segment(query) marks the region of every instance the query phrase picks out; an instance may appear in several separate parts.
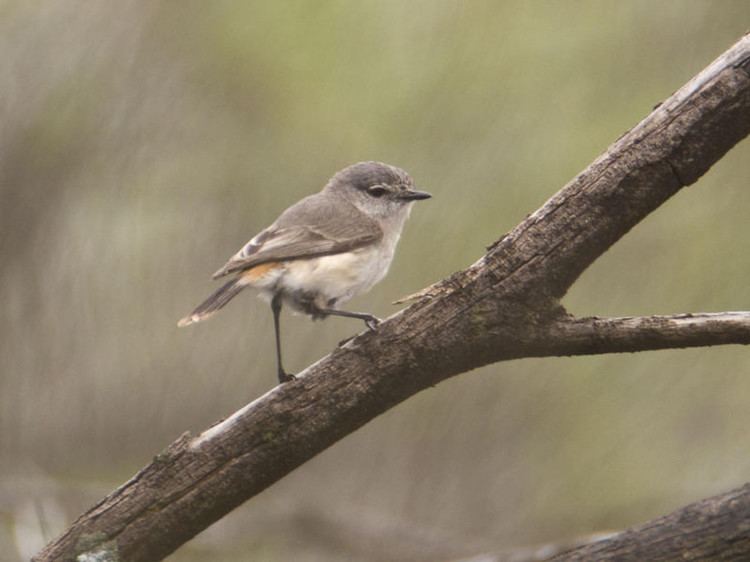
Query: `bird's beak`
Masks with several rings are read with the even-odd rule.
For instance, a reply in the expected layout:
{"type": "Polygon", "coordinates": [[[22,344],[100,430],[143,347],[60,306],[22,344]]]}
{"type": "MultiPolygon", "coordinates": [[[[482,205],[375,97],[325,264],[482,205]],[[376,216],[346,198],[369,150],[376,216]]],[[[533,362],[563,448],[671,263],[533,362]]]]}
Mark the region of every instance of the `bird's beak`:
{"type": "Polygon", "coordinates": [[[400,193],[398,197],[401,199],[409,201],[427,199],[433,197],[430,193],[422,191],[412,190],[408,190],[400,193]]]}

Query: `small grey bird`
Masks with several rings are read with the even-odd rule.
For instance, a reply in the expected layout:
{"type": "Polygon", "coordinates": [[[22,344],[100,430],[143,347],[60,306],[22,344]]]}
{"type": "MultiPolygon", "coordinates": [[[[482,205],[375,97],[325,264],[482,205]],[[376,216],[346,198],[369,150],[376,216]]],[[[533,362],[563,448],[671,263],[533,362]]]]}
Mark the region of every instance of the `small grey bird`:
{"type": "Polygon", "coordinates": [[[204,320],[224,306],[245,287],[253,287],[270,301],[274,319],[278,380],[282,383],[295,378],[284,370],[282,362],[279,317],[283,303],[318,320],[331,315],[362,319],[370,330],[374,330],[380,321],[371,314],[340,310],[337,306],[368,290],[385,276],[393,259],[394,251],[414,201],[430,198],[431,194],[414,189],[412,178],[402,169],[382,163],[370,161],[354,164],[336,173],[319,193],[304,198],[284,211],[275,222],[244,245],[213,277],[234,276],[213,293],[189,315],[179,321],[178,326],[185,326],[204,320]]]}

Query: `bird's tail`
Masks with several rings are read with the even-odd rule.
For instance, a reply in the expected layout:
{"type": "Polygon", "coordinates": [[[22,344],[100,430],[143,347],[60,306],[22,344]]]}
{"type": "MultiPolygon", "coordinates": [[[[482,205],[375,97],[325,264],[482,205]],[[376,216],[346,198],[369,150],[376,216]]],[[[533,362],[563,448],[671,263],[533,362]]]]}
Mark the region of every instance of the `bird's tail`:
{"type": "Polygon", "coordinates": [[[190,314],[179,321],[178,326],[183,327],[206,319],[223,307],[243,289],[247,285],[242,278],[235,278],[220,287],[213,293],[190,314]]]}

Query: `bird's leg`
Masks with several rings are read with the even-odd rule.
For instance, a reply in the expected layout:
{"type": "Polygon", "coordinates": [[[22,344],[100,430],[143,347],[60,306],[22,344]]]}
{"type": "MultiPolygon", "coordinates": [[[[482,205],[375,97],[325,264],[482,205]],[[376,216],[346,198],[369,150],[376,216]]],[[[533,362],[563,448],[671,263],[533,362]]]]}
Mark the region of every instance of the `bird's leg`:
{"type": "Polygon", "coordinates": [[[371,331],[375,331],[381,320],[374,316],[367,313],[353,312],[328,308],[319,308],[316,312],[323,315],[329,315],[345,317],[356,318],[364,321],[366,325],[371,331]]]}
{"type": "Polygon", "coordinates": [[[278,379],[280,384],[295,379],[295,376],[286,372],[283,368],[282,361],[280,333],[280,314],[282,306],[281,293],[276,293],[271,301],[271,306],[273,314],[276,346],[277,364],[277,371],[278,379]]]}

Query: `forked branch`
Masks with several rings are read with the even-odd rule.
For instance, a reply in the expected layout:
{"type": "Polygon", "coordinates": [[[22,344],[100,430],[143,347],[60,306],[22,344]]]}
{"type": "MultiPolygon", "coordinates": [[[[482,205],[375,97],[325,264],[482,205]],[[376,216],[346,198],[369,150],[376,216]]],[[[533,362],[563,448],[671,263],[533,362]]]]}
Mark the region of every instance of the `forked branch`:
{"type": "MultiPolygon", "coordinates": [[[[619,351],[723,343],[747,343],[746,319],[664,319],[660,329],[650,320],[571,320],[558,301],[586,268],[635,225],[684,186],[693,183],[750,131],[750,36],[744,37],[615,143],[591,165],[495,245],[475,264],[424,291],[415,304],[381,324],[376,332],[363,334],[306,369],[296,380],[280,386],[194,439],[186,434],[131,479],[82,516],[35,558],[38,562],[102,560],[148,561],[161,559],[197,533],[358,427],[419,391],[452,376],[492,362],[531,356],[619,351]]],[[[750,557],[750,537],[743,535],[742,546],[750,557]]]]}

